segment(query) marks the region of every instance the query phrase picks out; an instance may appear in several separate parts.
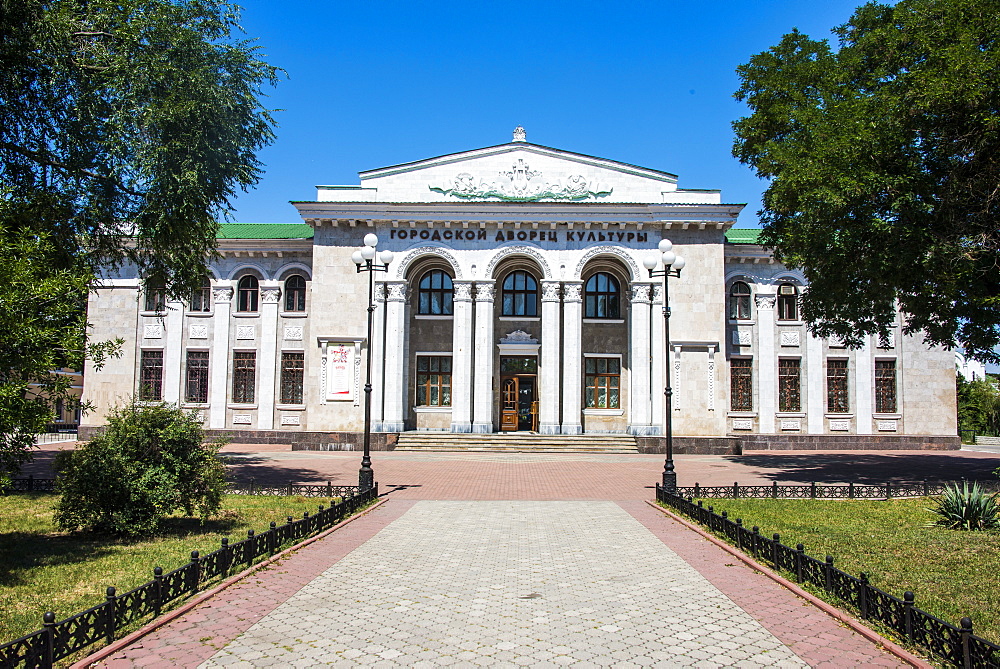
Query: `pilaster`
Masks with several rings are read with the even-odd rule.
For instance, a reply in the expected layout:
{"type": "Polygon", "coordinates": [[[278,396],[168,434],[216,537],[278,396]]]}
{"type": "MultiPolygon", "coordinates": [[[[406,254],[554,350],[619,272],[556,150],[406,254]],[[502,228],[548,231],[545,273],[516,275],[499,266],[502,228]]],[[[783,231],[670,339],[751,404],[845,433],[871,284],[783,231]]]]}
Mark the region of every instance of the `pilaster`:
{"type": "Polygon", "coordinates": [[[165,402],[179,404],[182,399],[181,380],[184,367],[183,354],[183,333],[184,305],[182,301],[176,300],[168,300],[165,305],[164,326],[163,383],[162,397],[165,402]]]}
{"type": "Polygon", "coordinates": [[[375,309],[373,313],[372,352],[372,375],[374,387],[371,397],[371,428],[373,432],[383,432],[385,385],[385,286],[383,282],[375,282],[373,292],[373,302],[375,309]]]}
{"type": "Polygon", "coordinates": [[[260,374],[259,379],[257,421],[255,426],[259,429],[273,429],[276,382],[276,365],[278,307],[281,294],[280,283],[276,281],[261,281],[260,286],[261,315],[260,324],[259,355],[260,359],[259,364],[260,374]]]}
{"type": "Polygon", "coordinates": [[[664,333],[663,288],[661,284],[653,284],[651,311],[651,333],[650,337],[651,347],[651,390],[650,397],[651,403],[650,434],[659,435],[664,434],[665,416],[665,362],[666,344],[663,339],[664,333]]]}
{"type": "Polygon", "coordinates": [[[757,350],[758,354],[757,367],[759,379],[757,396],[759,405],[758,410],[759,433],[770,434],[775,432],[775,420],[777,385],[777,362],[775,352],[775,312],[776,294],[758,294],[756,296],[756,314],[758,343],[757,350]]]}
{"type": "Polygon", "coordinates": [[[540,382],[538,392],[540,396],[539,411],[539,432],[543,434],[558,434],[560,430],[559,423],[559,390],[560,336],[560,286],[558,281],[542,281],[542,335],[540,365],[540,382]]]}
{"type": "Polygon", "coordinates": [[[406,385],[405,372],[405,307],[407,288],[407,282],[403,281],[387,282],[385,344],[386,348],[385,365],[385,391],[383,432],[401,432],[404,428],[404,414],[405,408],[404,397],[406,385]]]}
{"type": "Polygon", "coordinates": [[[563,339],[567,353],[563,361],[563,381],[562,414],[561,433],[566,434],[579,434],[583,433],[582,418],[582,369],[582,281],[568,281],[563,283],[563,339]]]}
{"type": "Polygon", "coordinates": [[[826,408],[825,385],[825,371],[823,357],[823,340],[814,337],[809,333],[804,333],[804,340],[806,363],[805,367],[807,424],[809,434],[824,434],[824,417],[826,408]]]}
{"type": "Polygon", "coordinates": [[[632,285],[629,338],[630,342],[629,364],[630,372],[629,417],[628,433],[636,435],[650,435],[650,413],[651,409],[650,390],[650,285],[645,283],[632,285]]]}
{"type": "Polygon", "coordinates": [[[874,368],[872,360],[872,350],[867,337],[864,346],[854,351],[854,361],[855,427],[855,434],[872,434],[872,428],[874,368]]]}
{"type": "Polygon", "coordinates": [[[493,388],[495,343],[494,338],[494,281],[477,281],[475,287],[475,368],[476,372],[473,376],[474,389],[473,400],[473,416],[472,431],[476,433],[492,433],[494,429],[493,415],[494,395],[493,388]]]}
{"type": "Polygon", "coordinates": [[[472,282],[455,280],[453,284],[453,332],[452,355],[452,380],[451,391],[452,413],[451,431],[461,433],[472,432],[471,419],[472,385],[472,350],[471,346],[472,318],[472,282]]]}
{"type": "Polygon", "coordinates": [[[229,358],[229,337],[231,322],[231,310],[233,294],[232,282],[219,280],[213,288],[214,309],[213,322],[213,343],[209,361],[211,369],[210,382],[210,405],[209,427],[213,429],[224,429],[226,425],[229,358]]]}

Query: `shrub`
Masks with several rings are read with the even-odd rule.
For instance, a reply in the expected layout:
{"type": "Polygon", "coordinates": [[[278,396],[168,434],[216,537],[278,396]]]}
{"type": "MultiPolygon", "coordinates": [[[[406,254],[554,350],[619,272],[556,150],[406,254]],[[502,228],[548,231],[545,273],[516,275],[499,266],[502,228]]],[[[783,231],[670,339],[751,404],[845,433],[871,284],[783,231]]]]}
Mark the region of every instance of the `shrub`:
{"type": "Polygon", "coordinates": [[[224,487],[224,466],[216,455],[221,443],[203,445],[204,437],[201,426],[193,415],[167,404],[143,405],[133,401],[111,411],[105,431],[74,451],[62,451],[57,455],[58,491],[62,496],[56,507],[55,521],[63,530],[83,529],[124,536],[134,536],[155,532],[163,516],[181,508],[190,517],[197,511],[203,520],[219,509],[224,487]]]}
{"type": "Polygon", "coordinates": [[[998,494],[988,495],[978,483],[963,482],[961,488],[957,484],[946,486],[944,494],[938,500],[938,507],[929,510],[941,517],[935,523],[952,529],[969,530],[985,530],[1000,527],[1000,508],[997,501],[998,494]]]}

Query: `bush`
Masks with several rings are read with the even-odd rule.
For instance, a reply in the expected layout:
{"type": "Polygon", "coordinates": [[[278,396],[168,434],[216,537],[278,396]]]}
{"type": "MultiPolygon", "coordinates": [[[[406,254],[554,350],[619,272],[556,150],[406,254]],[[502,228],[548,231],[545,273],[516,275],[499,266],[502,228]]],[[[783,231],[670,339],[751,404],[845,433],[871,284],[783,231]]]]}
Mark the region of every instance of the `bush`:
{"type": "Polygon", "coordinates": [[[946,486],[944,494],[938,499],[938,507],[929,510],[941,517],[935,524],[953,529],[968,530],[985,530],[1000,527],[1000,509],[997,502],[997,494],[987,495],[978,483],[963,482],[961,489],[957,484],[946,486]]]}
{"type": "Polygon", "coordinates": [[[194,416],[171,405],[143,405],[131,402],[110,412],[106,430],[74,451],[61,451],[56,458],[57,490],[62,496],[56,507],[55,520],[61,529],[72,531],[82,529],[124,536],[136,536],[155,532],[163,516],[179,509],[192,517],[196,511],[203,520],[219,510],[224,487],[224,466],[216,455],[221,443],[203,445],[204,437],[201,426],[194,416]]]}

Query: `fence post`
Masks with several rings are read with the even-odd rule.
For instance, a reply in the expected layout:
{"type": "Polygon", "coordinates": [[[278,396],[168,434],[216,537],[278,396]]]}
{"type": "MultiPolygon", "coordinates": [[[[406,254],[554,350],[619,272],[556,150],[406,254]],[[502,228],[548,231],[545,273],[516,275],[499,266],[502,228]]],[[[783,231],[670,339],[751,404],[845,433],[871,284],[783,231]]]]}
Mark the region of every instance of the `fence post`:
{"type": "Polygon", "coordinates": [[[694,497],[696,498],[700,497],[700,484],[696,481],[694,488],[694,497]]]}
{"type": "Polygon", "coordinates": [[[191,563],[193,567],[192,571],[193,575],[192,582],[190,589],[191,592],[197,592],[201,576],[201,569],[199,553],[197,550],[191,552],[191,563]]]}
{"type": "Polygon", "coordinates": [[[815,481],[812,481],[810,485],[810,498],[812,499],[816,499],[817,495],[817,486],[815,481]]]}
{"type": "Polygon", "coordinates": [[[255,477],[251,477],[250,479],[249,494],[254,496],[255,492],[255,477]]]}
{"type": "Polygon", "coordinates": [[[825,559],[824,572],[824,587],[827,592],[832,591],[832,571],[834,567],[834,560],[833,556],[827,555],[825,559]]]}
{"type": "Polygon", "coordinates": [[[903,631],[908,641],[913,641],[913,629],[912,612],[914,605],[914,594],[910,591],[906,591],[904,594],[904,629],[903,631]]]}
{"type": "Polygon", "coordinates": [[[34,489],[34,477],[33,475],[29,475],[28,479],[28,483],[27,487],[28,491],[33,491],[34,489]]]}
{"type": "Polygon", "coordinates": [[[803,543],[798,543],[796,547],[795,558],[795,565],[796,579],[798,583],[802,583],[803,579],[804,548],[803,543]]]}
{"type": "Polygon", "coordinates": [[[301,536],[308,536],[311,532],[312,529],[310,521],[310,515],[308,511],[303,512],[303,526],[304,530],[301,536]]]}
{"type": "Polygon", "coordinates": [[[760,535],[760,531],[758,526],[753,526],[752,530],[751,543],[751,551],[754,556],[759,556],[760,535]]]}
{"type": "Polygon", "coordinates": [[[247,567],[253,564],[253,562],[257,556],[254,538],[255,534],[254,530],[251,529],[247,531],[247,540],[245,544],[246,548],[244,550],[244,561],[247,567]]]}
{"type": "Polygon", "coordinates": [[[778,496],[778,485],[776,481],[772,483],[772,498],[777,500],[778,496]]]}
{"type": "Polygon", "coordinates": [[[224,578],[228,578],[230,572],[231,558],[231,554],[227,537],[223,537],[221,540],[221,548],[223,552],[222,577],[224,578]]]}
{"type": "Polygon", "coordinates": [[[774,533],[772,537],[772,553],[771,560],[777,570],[779,567],[780,569],[779,558],[780,534],[774,533]]]}
{"type": "Polygon", "coordinates": [[[854,499],[855,497],[855,486],[854,482],[849,482],[849,488],[848,493],[849,499],[854,499]]]}
{"type": "Polygon", "coordinates": [[[869,616],[868,605],[868,597],[869,579],[867,573],[861,572],[859,576],[858,608],[862,618],[867,620],[869,616]]]}
{"type": "Polygon", "coordinates": [[[733,487],[733,496],[735,499],[739,499],[740,495],[740,489],[739,484],[738,482],[734,482],[733,487]]]}
{"type": "Polygon", "coordinates": [[[925,497],[929,496],[929,488],[928,483],[926,478],[924,478],[923,481],[923,496],[925,497]]]}
{"type": "Polygon", "coordinates": [[[154,574],[153,579],[155,586],[154,591],[155,589],[154,617],[159,617],[163,603],[163,594],[162,589],[163,571],[162,567],[156,566],[153,571],[154,574]]]}
{"type": "Polygon", "coordinates": [[[891,482],[887,482],[886,487],[886,499],[887,501],[892,499],[892,486],[891,482]]]}
{"type": "Polygon", "coordinates": [[[116,588],[109,586],[106,590],[106,643],[110,645],[114,641],[116,621],[116,588]]]}
{"type": "Polygon", "coordinates": [[[327,486],[326,493],[326,497],[329,497],[328,498],[332,496],[332,482],[328,481],[327,486]]]}
{"type": "Polygon", "coordinates": [[[277,536],[276,522],[271,520],[269,527],[269,534],[267,542],[270,555],[274,555],[276,551],[277,543],[277,536]]]}
{"type": "Polygon", "coordinates": [[[973,633],[973,627],[971,618],[967,617],[963,617],[960,622],[961,629],[960,630],[962,649],[962,655],[963,669],[969,669],[973,666],[972,661],[970,638],[973,633]]]}
{"type": "Polygon", "coordinates": [[[55,644],[55,634],[54,630],[55,624],[55,613],[50,611],[43,614],[43,629],[45,630],[43,655],[42,660],[42,666],[46,669],[50,669],[54,666],[55,644]]]}
{"type": "Polygon", "coordinates": [[[743,549],[743,521],[740,517],[736,519],[737,531],[737,544],[741,551],[743,549]]]}
{"type": "Polygon", "coordinates": [[[290,496],[289,497],[293,495],[293,484],[290,480],[287,487],[287,496],[290,496]]]}

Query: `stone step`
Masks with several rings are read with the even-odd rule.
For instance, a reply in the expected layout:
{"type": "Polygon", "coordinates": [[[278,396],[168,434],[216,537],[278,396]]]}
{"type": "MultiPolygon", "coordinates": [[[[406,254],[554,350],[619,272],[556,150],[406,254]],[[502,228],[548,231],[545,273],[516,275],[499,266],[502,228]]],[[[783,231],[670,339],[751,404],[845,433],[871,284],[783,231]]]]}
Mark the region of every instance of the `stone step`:
{"type": "Polygon", "coordinates": [[[525,452],[548,453],[569,452],[638,453],[634,437],[628,435],[542,435],[526,433],[488,434],[465,434],[445,432],[407,432],[399,435],[395,450],[399,451],[498,452],[525,452]]]}

